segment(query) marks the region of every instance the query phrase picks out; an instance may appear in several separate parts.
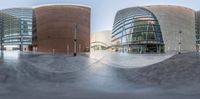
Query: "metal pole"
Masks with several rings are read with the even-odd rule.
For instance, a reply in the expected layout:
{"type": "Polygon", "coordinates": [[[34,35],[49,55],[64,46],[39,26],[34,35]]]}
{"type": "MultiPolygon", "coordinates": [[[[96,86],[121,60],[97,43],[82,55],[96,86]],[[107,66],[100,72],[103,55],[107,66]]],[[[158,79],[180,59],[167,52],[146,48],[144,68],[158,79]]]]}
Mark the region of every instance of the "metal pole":
{"type": "Polygon", "coordinates": [[[24,25],[23,27],[21,26],[25,23],[23,23],[22,19],[20,19],[20,44],[21,42],[20,47],[20,51],[23,51],[23,33],[24,25]]]}
{"type": "Polygon", "coordinates": [[[182,31],[179,31],[179,50],[178,54],[181,54],[181,37],[182,31]]]}
{"type": "Polygon", "coordinates": [[[77,54],[77,50],[76,47],[77,43],[76,45],[77,41],[77,32],[78,24],[75,24],[74,39],[74,56],[78,55],[77,54]]]}

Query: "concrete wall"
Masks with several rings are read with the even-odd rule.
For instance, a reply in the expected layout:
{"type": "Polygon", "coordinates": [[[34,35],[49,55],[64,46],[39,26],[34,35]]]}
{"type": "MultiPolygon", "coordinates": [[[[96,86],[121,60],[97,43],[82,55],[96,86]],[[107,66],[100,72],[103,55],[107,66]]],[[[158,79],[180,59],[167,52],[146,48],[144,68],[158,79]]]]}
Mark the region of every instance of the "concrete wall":
{"type": "Polygon", "coordinates": [[[74,48],[73,39],[74,39],[74,35],[76,24],[78,24],[77,31],[77,51],[83,52],[88,51],[89,51],[90,43],[90,11],[91,11],[90,7],[78,5],[49,5],[47,6],[42,6],[34,8],[34,18],[35,18],[33,24],[34,28],[33,37],[33,46],[37,46],[37,50],[43,52],[52,52],[54,48],[55,52],[73,52],[74,48]]]}
{"type": "Polygon", "coordinates": [[[163,5],[155,5],[151,6],[146,6],[144,7],[154,13],[155,17],[156,16],[161,27],[162,34],[165,46],[165,50],[166,52],[177,51],[179,50],[179,39],[180,39],[179,35],[179,31],[182,31],[181,38],[181,48],[182,52],[196,51],[196,47],[195,26],[195,11],[189,8],[181,7],[181,6],[163,5]]]}

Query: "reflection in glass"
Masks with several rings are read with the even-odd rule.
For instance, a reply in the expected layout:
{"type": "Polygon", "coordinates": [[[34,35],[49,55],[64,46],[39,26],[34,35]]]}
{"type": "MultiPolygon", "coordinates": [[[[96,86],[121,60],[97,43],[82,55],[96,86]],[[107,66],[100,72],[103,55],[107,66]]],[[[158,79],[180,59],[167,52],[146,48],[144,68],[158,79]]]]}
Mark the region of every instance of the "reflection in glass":
{"type": "Polygon", "coordinates": [[[119,11],[116,16],[113,28],[112,39],[113,50],[118,51],[136,53],[159,53],[164,52],[164,45],[161,33],[160,25],[159,25],[158,21],[155,16],[151,12],[144,8],[138,7],[134,7],[136,8],[129,8],[122,10],[119,11]]]}

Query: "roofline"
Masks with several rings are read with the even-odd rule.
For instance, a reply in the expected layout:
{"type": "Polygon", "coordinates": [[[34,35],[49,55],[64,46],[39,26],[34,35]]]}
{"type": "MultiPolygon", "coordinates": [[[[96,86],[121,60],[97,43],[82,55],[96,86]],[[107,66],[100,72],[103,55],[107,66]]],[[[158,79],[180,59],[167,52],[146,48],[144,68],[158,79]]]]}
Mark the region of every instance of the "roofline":
{"type": "Polygon", "coordinates": [[[67,3],[54,3],[50,4],[45,4],[39,5],[32,7],[33,9],[41,7],[52,6],[66,5],[73,6],[79,6],[84,7],[91,8],[91,6],[85,4],[81,4],[67,3]]]}
{"type": "MultiPolygon", "coordinates": [[[[175,5],[171,4],[146,4],[148,5],[136,6],[132,6],[124,8],[118,10],[117,12],[119,12],[123,10],[125,10],[131,8],[139,8],[137,7],[142,8],[143,8],[155,6],[171,6],[184,8],[189,9],[195,11],[197,10],[192,9],[192,8],[180,5],[177,5],[173,4],[175,5]]],[[[199,11],[200,11],[200,10],[199,9],[199,11]]]]}
{"type": "Polygon", "coordinates": [[[180,5],[170,4],[156,4],[150,5],[152,4],[146,4],[148,5],[144,5],[143,7],[147,7],[156,6],[170,6],[184,8],[189,9],[195,11],[197,10],[192,9],[192,8],[180,5]]]}
{"type": "Polygon", "coordinates": [[[4,10],[17,9],[33,9],[30,7],[16,7],[12,8],[8,8],[0,9],[0,10],[4,10]]]}
{"type": "Polygon", "coordinates": [[[126,7],[118,10],[117,12],[118,12],[131,8],[141,8],[145,6],[128,6],[130,7],[126,7]]]}

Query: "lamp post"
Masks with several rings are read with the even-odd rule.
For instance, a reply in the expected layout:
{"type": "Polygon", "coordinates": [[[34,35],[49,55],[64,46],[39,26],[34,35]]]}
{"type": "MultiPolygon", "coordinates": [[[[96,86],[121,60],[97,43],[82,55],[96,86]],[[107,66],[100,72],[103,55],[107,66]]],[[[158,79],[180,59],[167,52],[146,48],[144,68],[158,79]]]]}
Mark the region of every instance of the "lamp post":
{"type": "Polygon", "coordinates": [[[179,44],[178,42],[179,46],[179,50],[178,54],[181,54],[181,37],[182,31],[180,29],[179,34],[179,44]]]}
{"type": "Polygon", "coordinates": [[[74,56],[78,55],[77,54],[77,47],[76,49],[77,41],[77,32],[78,24],[76,22],[75,26],[74,35],[74,56]]]}

